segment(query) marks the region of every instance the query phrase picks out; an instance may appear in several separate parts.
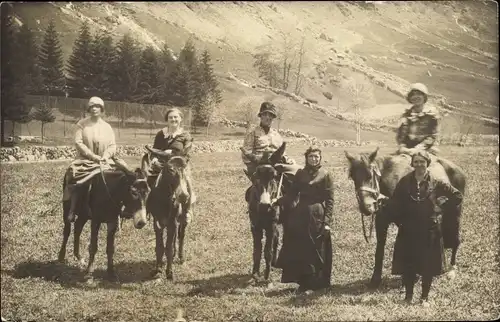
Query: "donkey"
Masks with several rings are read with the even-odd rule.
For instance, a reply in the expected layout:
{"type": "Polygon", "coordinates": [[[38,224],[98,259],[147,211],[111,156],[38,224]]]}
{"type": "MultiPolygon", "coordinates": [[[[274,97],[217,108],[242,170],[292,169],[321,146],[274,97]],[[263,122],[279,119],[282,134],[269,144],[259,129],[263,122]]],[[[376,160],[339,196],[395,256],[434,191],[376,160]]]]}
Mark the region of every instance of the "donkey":
{"type": "MultiPolygon", "coordinates": [[[[167,261],[166,276],[168,280],[173,280],[174,276],[172,267],[174,258],[176,254],[176,241],[178,238],[178,258],[182,264],[184,261],[184,244],[185,232],[188,224],[186,220],[185,221],[189,197],[186,180],[186,173],[187,161],[184,155],[171,156],[165,155],[163,151],[147,147],[151,153],[168,159],[165,163],[158,178],[152,183],[151,192],[147,202],[147,210],[153,217],[153,223],[156,240],[156,266],[151,276],[155,279],[161,278],[162,270],[164,266],[163,256],[166,254],[167,261]],[[167,235],[166,243],[164,245],[164,235],[165,228],[167,235]]],[[[144,171],[147,166],[147,154],[143,157],[142,167],[144,171]]]]}
{"type": "Polygon", "coordinates": [[[284,142],[271,156],[265,155],[251,178],[245,170],[245,172],[253,184],[249,192],[245,197],[247,202],[253,240],[253,263],[252,276],[257,282],[260,278],[260,265],[262,253],[262,239],[265,231],[266,239],[264,249],[265,268],[264,273],[264,281],[269,281],[271,266],[275,266],[277,258],[277,251],[279,239],[278,225],[280,217],[280,208],[277,206],[272,206],[272,199],[276,199],[280,196],[284,182],[283,179],[277,181],[278,172],[282,172],[283,165],[279,164],[283,157],[286,145],[284,142]]]}
{"type": "MultiPolygon", "coordinates": [[[[121,170],[109,171],[104,171],[92,178],[89,193],[79,199],[78,210],[79,214],[74,224],[74,255],[81,265],[85,264],[80,254],[80,236],[87,221],[91,219],[91,233],[89,249],[89,260],[86,272],[85,279],[91,281],[94,270],[94,261],[98,246],[98,235],[101,223],[107,223],[107,244],[106,251],[108,259],[108,265],[107,269],[109,280],[118,281],[118,277],[114,269],[113,261],[115,236],[118,226],[118,220],[120,216],[128,216],[133,219],[135,228],[140,229],[146,225],[146,201],[150,190],[143,172],[138,168],[134,172],[122,167],[121,170]],[[125,206],[126,212],[122,214],[121,207],[125,206]]],[[[58,261],[65,262],[66,246],[71,230],[71,221],[67,218],[70,206],[70,200],[63,202],[63,219],[64,223],[63,240],[59,253],[58,261]]],[[[63,191],[65,188],[69,172],[65,173],[63,184],[63,191]]]]}
{"type": "MultiPolygon", "coordinates": [[[[349,177],[353,180],[359,208],[362,216],[370,216],[375,219],[376,246],[374,270],[369,285],[370,289],[380,287],[383,260],[388,228],[390,223],[394,223],[394,219],[384,206],[384,200],[391,197],[399,180],[414,169],[410,166],[409,155],[398,155],[378,156],[378,146],[375,151],[369,154],[363,153],[357,156],[353,156],[345,150],[346,157],[349,162],[349,177]]],[[[460,243],[459,233],[462,205],[454,208],[444,207],[443,211],[442,232],[443,230],[444,248],[452,248],[451,269],[448,273],[450,277],[455,276],[457,251],[460,243]]],[[[448,160],[438,161],[432,163],[428,170],[442,180],[448,182],[464,195],[466,180],[463,170],[448,160]]]]}

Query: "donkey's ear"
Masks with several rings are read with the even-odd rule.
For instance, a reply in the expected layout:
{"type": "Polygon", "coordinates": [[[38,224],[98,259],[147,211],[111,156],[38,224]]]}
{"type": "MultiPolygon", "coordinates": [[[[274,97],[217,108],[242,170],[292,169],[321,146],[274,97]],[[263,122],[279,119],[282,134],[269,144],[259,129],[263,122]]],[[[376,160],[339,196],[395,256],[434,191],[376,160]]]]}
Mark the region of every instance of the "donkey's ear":
{"type": "Polygon", "coordinates": [[[377,156],[378,150],[379,152],[379,147],[377,147],[374,152],[372,152],[369,156],[369,160],[371,164],[375,159],[377,156]]]}
{"type": "Polygon", "coordinates": [[[286,146],[286,142],[283,142],[281,146],[271,155],[269,159],[269,163],[273,165],[277,163],[280,163],[283,157],[286,146]]]}
{"type": "Polygon", "coordinates": [[[349,152],[345,150],[344,153],[345,151],[345,155],[349,162],[351,162],[355,160],[354,156],[352,156],[349,152]]]}

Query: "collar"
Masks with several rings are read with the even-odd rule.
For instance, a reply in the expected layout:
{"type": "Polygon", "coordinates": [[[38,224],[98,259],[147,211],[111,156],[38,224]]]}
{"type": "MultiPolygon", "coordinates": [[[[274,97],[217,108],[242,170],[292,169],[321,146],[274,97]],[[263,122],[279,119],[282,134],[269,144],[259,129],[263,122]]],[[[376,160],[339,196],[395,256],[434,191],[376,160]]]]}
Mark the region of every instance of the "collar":
{"type": "Polygon", "coordinates": [[[173,138],[174,138],[183,133],[183,129],[184,128],[180,127],[175,131],[173,133],[169,133],[168,131],[168,127],[166,127],[162,129],[163,135],[164,133],[164,138],[167,138],[171,136],[173,138]]]}
{"type": "Polygon", "coordinates": [[[423,110],[420,112],[418,112],[414,111],[414,106],[412,106],[407,110],[409,115],[414,116],[418,116],[431,115],[436,116],[437,114],[437,109],[432,106],[428,104],[424,104],[423,110]]]}

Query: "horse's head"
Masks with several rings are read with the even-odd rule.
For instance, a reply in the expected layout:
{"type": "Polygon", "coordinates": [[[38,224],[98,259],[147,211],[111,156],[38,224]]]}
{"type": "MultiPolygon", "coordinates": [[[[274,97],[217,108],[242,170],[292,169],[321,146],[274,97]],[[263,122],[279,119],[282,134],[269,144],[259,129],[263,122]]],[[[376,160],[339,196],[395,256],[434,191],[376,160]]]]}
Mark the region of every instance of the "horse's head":
{"type": "Polygon", "coordinates": [[[133,171],[126,171],[127,181],[127,185],[128,189],[125,195],[124,200],[124,204],[128,213],[130,214],[133,219],[134,227],[138,229],[143,228],[146,224],[147,220],[146,215],[146,202],[150,192],[150,189],[147,183],[146,176],[141,169],[138,168],[133,171]]]}
{"type": "Polygon", "coordinates": [[[349,178],[353,180],[359,208],[361,213],[365,215],[372,215],[378,210],[380,201],[383,196],[380,192],[380,179],[381,175],[379,166],[376,162],[377,153],[379,148],[370,154],[362,153],[358,156],[354,156],[345,150],[345,154],[349,162],[349,178]]]}

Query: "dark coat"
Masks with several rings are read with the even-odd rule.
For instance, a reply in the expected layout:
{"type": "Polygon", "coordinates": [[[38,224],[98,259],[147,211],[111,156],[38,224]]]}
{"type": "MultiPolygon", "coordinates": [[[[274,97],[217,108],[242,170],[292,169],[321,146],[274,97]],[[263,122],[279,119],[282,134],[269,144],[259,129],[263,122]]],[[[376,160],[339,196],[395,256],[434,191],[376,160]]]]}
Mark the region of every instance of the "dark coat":
{"type": "MultiPolygon", "coordinates": [[[[156,134],[153,145],[153,148],[163,150],[172,149],[172,156],[178,155],[182,155],[192,144],[193,139],[191,135],[187,132],[182,131],[181,133],[173,137],[169,136],[165,137],[163,130],[161,130],[156,134]]],[[[185,156],[189,162],[191,154],[189,150],[185,156]]]]}
{"type": "Polygon", "coordinates": [[[331,174],[324,169],[310,169],[306,168],[298,170],[288,193],[277,202],[288,206],[298,201],[294,207],[282,217],[284,234],[283,245],[278,258],[277,267],[283,268],[282,283],[294,282],[312,289],[329,286],[332,266],[332,250],[330,232],[324,230],[325,225],[331,226],[334,199],[333,182],[331,174]]]}
{"type": "Polygon", "coordinates": [[[442,219],[441,209],[436,199],[443,196],[447,198],[446,206],[459,206],[462,200],[462,194],[452,186],[427,174],[419,186],[415,178],[415,172],[413,171],[401,179],[396,187],[390,203],[390,209],[399,227],[398,234],[396,240],[393,258],[392,273],[398,275],[409,273],[415,273],[425,276],[436,276],[442,274],[445,270],[445,257],[441,225],[442,219]]]}

